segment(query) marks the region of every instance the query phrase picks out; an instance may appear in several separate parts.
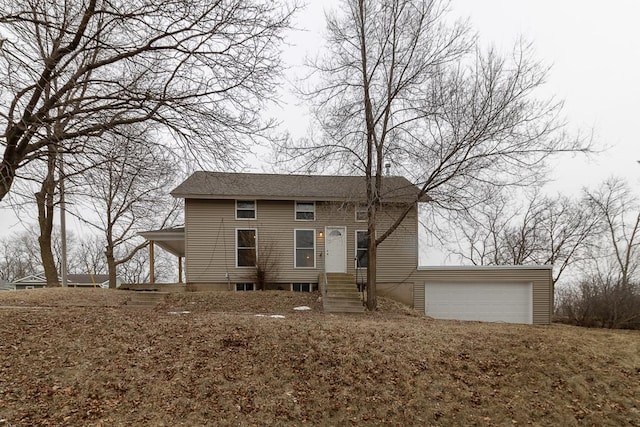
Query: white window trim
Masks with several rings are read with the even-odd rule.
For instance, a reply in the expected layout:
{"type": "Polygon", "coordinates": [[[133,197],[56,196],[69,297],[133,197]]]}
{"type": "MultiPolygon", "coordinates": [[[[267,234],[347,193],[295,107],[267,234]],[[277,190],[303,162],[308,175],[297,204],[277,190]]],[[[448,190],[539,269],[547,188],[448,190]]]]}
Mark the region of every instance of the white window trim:
{"type": "MultiPolygon", "coordinates": [[[[294,242],[293,265],[294,269],[306,269],[308,270],[312,269],[316,269],[316,250],[317,246],[316,235],[316,229],[294,229],[293,238],[294,242]],[[308,231],[312,232],[313,236],[313,267],[297,267],[296,264],[297,250],[297,246],[296,237],[297,231],[308,231]]],[[[303,249],[308,249],[307,247],[303,249]]]]}
{"type": "Polygon", "coordinates": [[[257,265],[259,255],[258,252],[258,229],[250,227],[240,227],[235,229],[235,264],[236,268],[247,269],[251,268],[255,268],[257,266],[238,266],[238,230],[254,230],[255,234],[255,245],[256,263],[257,265]]]}
{"type": "Polygon", "coordinates": [[[243,199],[236,199],[235,202],[235,218],[236,220],[245,221],[256,220],[257,218],[257,200],[243,199]],[[238,215],[238,204],[239,200],[241,202],[253,202],[254,204],[254,217],[252,218],[239,218],[238,215]]]}
{"type": "MultiPolygon", "coordinates": [[[[354,248],[355,252],[354,257],[354,267],[361,270],[365,270],[369,267],[358,267],[358,261],[357,263],[358,255],[358,233],[361,232],[368,233],[368,230],[355,230],[354,235],[354,248]]],[[[367,253],[368,251],[368,246],[367,248],[367,253]]]]}
{"type": "Polygon", "coordinates": [[[305,201],[294,201],[294,220],[296,221],[307,222],[316,221],[316,203],[315,201],[311,202],[305,201]],[[313,219],[298,219],[297,216],[297,211],[298,213],[297,207],[298,203],[304,203],[309,204],[309,203],[313,204],[313,219]]]}
{"type": "Polygon", "coordinates": [[[364,220],[358,219],[358,212],[359,208],[365,210],[365,213],[367,213],[367,206],[362,204],[356,204],[355,207],[354,214],[354,218],[355,222],[359,222],[362,223],[367,222],[367,221],[366,217],[364,220]]]}

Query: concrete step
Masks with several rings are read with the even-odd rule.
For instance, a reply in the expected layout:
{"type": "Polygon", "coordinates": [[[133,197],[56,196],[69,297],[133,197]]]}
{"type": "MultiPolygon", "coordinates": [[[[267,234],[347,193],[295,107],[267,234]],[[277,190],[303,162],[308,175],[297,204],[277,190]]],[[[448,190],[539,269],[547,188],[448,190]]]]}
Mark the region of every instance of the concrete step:
{"type": "Polygon", "coordinates": [[[331,292],[350,293],[358,293],[358,291],[357,287],[353,286],[335,287],[337,286],[328,286],[327,288],[327,292],[331,292]]]}
{"type": "Polygon", "coordinates": [[[331,295],[326,295],[323,299],[323,310],[326,312],[332,312],[336,313],[340,312],[347,313],[360,313],[364,312],[364,308],[362,304],[359,294],[354,297],[338,297],[331,295]]]}
{"type": "Polygon", "coordinates": [[[351,298],[360,299],[360,293],[357,291],[351,290],[345,291],[341,291],[333,289],[328,289],[326,295],[331,297],[342,298],[351,298]]]}
{"type": "Polygon", "coordinates": [[[344,273],[327,273],[327,285],[326,294],[323,299],[323,309],[325,312],[338,313],[364,313],[364,308],[361,299],[361,295],[358,291],[355,277],[353,275],[344,273]]]}
{"type": "Polygon", "coordinates": [[[126,305],[130,307],[154,307],[163,302],[168,294],[167,292],[143,291],[132,291],[130,298],[126,305]]]}
{"type": "Polygon", "coordinates": [[[359,303],[345,304],[338,304],[330,302],[323,305],[323,309],[325,312],[338,313],[364,313],[364,308],[362,304],[358,302],[359,303]]]}

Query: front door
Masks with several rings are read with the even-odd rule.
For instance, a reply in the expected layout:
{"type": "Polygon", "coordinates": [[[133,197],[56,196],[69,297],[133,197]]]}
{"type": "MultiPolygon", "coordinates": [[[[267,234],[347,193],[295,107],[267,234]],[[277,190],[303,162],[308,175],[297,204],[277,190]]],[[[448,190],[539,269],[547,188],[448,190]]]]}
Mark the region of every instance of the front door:
{"type": "Polygon", "coordinates": [[[326,238],[325,245],[325,271],[328,273],[346,273],[346,227],[325,227],[325,233],[326,238]]]}

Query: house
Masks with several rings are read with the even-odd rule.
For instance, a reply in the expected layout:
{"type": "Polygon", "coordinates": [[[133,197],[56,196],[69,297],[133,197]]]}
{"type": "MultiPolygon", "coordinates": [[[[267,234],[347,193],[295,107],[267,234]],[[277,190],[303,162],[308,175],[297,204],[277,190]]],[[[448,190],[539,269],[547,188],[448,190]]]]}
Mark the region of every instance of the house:
{"type": "MultiPolygon", "coordinates": [[[[105,274],[67,274],[67,287],[95,287],[108,288],[108,283],[109,277],[105,274]]],[[[47,282],[44,274],[34,274],[16,280],[10,284],[12,288],[17,290],[30,289],[37,289],[47,287],[47,282]]]]}
{"type": "Polygon", "coordinates": [[[17,279],[10,283],[14,290],[34,289],[38,289],[46,287],[47,283],[44,273],[40,274],[35,274],[29,275],[19,279],[17,279]]]}
{"type": "MultiPolygon", "coordinates": [[[[109,288],[109,274],[67,274],[67,286],[72,287],[92,287],[109,288]]],[[[121,282],[117,279],[118,284],[121,282]]]]}
{"type": "MultiPolygon", "coordinates": [[[[141,235],[159,246],[185,260],[186,283],[196,288],[243,291],[261,288],[297,291],[329,290],[328,295],[351,291],[366,280],[367,254],[367,218],[365,177],[359,176],[325,176],[204,172],[193,174],[170,193],[175,197],[185,199],[185,227],[145,232],[141,235]]],[[[384,176],[382,184],[381,205],[378,211],[377,226],[380,233],[386,231],[404,209],[409,211],[396,230],[378,247],[377,268],[377,292],[429,313],[444,317],[529,323],[549,323],[551,314],[550,269],[546,267],[499,269],[490,267],[478,273],[474,269],[422,268],[418,267],[418,204],[427,200],[415,185],[401,176],[384,176]],[[473,299],[488,294],[490,302],[473,305],[473,299]],[[515,314],[500,315],[508,311],[516,299],[515,314]],[[433,302],[440,308],[449,307],[449,312],[435,310],[433,302]]]]}

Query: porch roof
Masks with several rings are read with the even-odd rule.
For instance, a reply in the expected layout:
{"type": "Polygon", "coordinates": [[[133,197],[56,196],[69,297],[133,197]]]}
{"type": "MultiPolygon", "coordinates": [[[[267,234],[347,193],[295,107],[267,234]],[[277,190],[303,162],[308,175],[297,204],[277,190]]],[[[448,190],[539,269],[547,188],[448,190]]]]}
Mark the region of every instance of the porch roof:
{"type": "Polygon", "coordinates": [[[185,257],[185,227],[176,227],[174,228],[168,228],[164,229],[140,232],[139,235],[148,240],[153,242],[163,249],[178,257],[185,257]]]}

